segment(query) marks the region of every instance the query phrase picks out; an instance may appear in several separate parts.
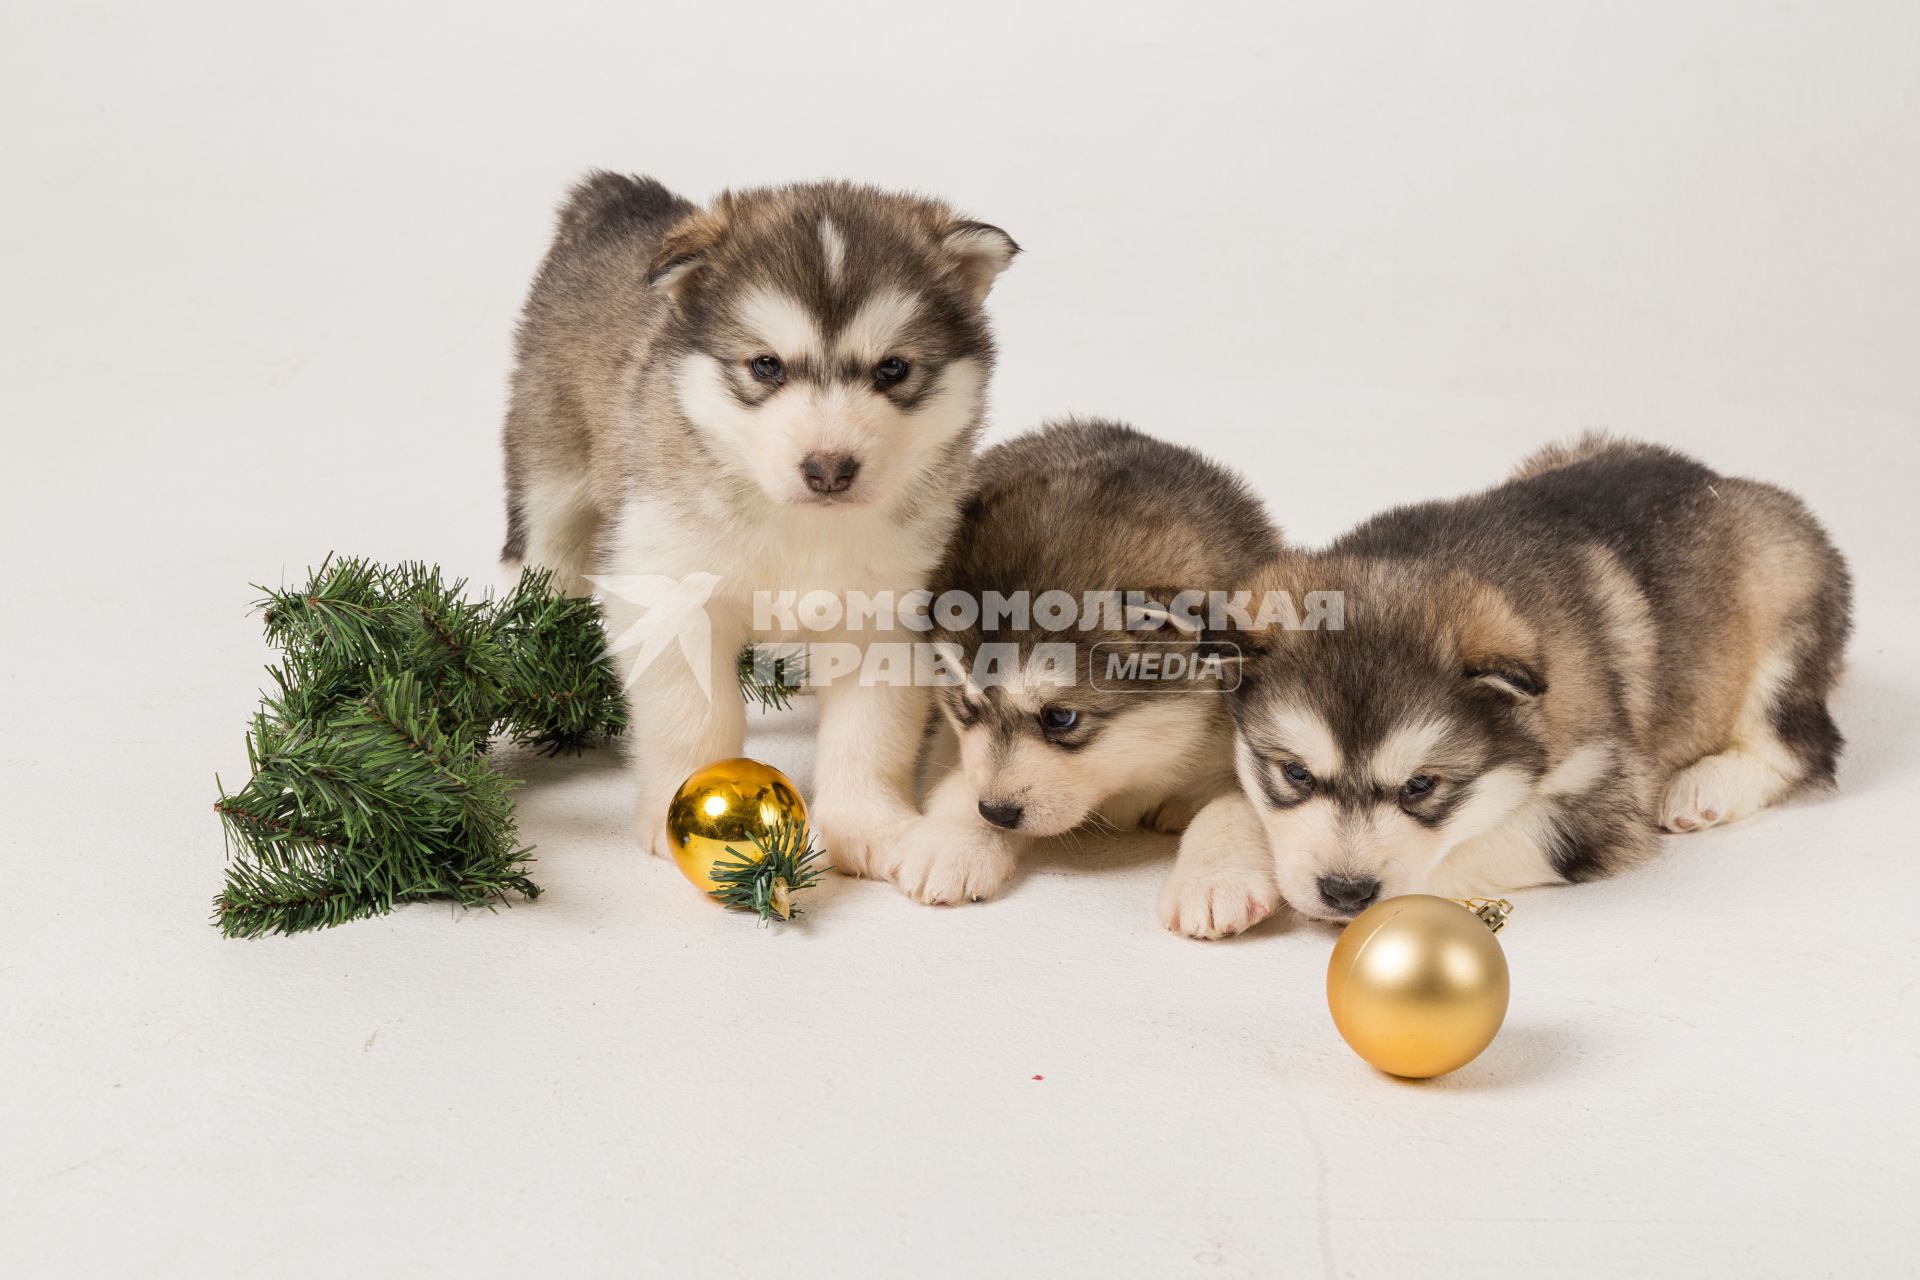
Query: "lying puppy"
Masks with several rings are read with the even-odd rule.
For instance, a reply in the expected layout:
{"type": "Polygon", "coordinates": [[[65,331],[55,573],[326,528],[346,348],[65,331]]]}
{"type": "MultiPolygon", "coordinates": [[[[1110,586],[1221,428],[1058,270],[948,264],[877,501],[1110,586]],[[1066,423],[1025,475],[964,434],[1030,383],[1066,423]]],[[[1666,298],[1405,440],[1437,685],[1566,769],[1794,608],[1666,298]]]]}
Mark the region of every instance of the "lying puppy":
{"type": "MultiPolygon", "coordinates": [[[[949,541],[966,493],[993,349],[982,302],[1018,248],[1000,229],[961,218],[942,204],[840,183],[729,193],[702,210],[650,180],[598,172],[574,189],[525,307],[505,433],[509,529],[503,559],[551,567],[567,590],[586,593],[589,574],[602,574],[611,636],[667,626],[655,643],[626,647],[642,842],[664,854],[667,807],[676,787],[694,768],[741,752],[745,710],[733,677],[736,655],[747,640],[805,638],[757,627],[757,592],[904,593],[923,587],[949,541]]],[[[927,709],[925,690],[847,679],[822,690],[814,826],[834,863],[856,873],[913,818],[913,763],[927,709]]]]}
{"type": "Polygon", "coordinates": [[[1261,842],[1257,825],[1224,831],[1212,806],[1233,793],[1230,726],[1203,608],[1168,608],[1182,592],[1223,592],[1279,552],[1279,537],[1252,493],[1232,474],[1189,450],[1109,422],[1069,422],[1044,428],[987,450],[979,459],[979,488],[936,589],[982,603],[981,617],[971,622],[935,611],[935,643],[954,653],[966,680],[939,689],[938,702],[957,743],[958,761],[929,790],[926,816],[895,848],[887,869],[901,890],[923,902],[944,904],[989,898],[1008,883],[1025,842],[1082,828],[1176,830],[1191,823],[1187,840],[1261,842]],[[995,598],[1028,602],[1027,616],[984,616],[995,598]]]}
{"type": "MultiPolygon", "coordinates": [[[[1695,831],[1747,816],[1805,786],[1831,783],[1842,740],[1826,708],[1850,625],[1850,580],[1842,559],[1798,498],[1764,483],[1726,477],[1666,448],[1593,437],[1531,457],[1506,484],[1473,497],[1387,511],[1317,553],[1285,556],[1257,576],[1259,588],[1344,590],[1344,630],[1269,632],[1229,700],[1236,720],[1238,774],[1271,839],[1270,871],[1288,903],[1307,916],[1346,920],[1379,898],[1420,891],[1463,897],[1610,874],[1649,853],[1657,830],[1695,831]]],[[[1191,859],[1177,877],[1246,876],[1249,865],[1209,868],[1191,859]]]]}

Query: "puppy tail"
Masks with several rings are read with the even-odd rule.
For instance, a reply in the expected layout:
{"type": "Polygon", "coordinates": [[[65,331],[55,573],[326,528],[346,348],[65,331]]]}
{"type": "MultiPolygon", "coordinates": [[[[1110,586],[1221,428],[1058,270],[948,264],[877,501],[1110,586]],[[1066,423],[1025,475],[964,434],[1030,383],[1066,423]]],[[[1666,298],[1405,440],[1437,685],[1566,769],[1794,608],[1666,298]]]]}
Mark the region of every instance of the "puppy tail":
{"type": "Polygon", "coordinates": [[[573,187],[557,216],[556,243],[577,243],[610,231],[617,232],[651,224],[668,225],[694,213],[696,207],[651,178],[594,170],[573,187]]]}

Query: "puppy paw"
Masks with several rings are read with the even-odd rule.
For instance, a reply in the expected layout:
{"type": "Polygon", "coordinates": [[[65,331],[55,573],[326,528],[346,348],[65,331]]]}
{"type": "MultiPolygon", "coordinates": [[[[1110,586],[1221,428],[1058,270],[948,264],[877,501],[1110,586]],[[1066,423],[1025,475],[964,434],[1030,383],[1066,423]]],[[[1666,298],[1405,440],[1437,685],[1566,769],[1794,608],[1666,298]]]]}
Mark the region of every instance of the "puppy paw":
{"type": "Polygon", "coordinates": [[[891,879],[904,894],[928,905],[946,905],[985,900],[998,894],[1012,877],[1017,860],[1013,842],[985,824],[924,818],[914,824],[896,844],[889,869],[891,879]]]}
{"type": "Polygon", "coordinates": [[[1661,805],[1661,826],[1668,831],[1683,833],[1697,831],[1749,816],[1765,806],[1770,795],[1769,784],[1778,777],[1764,762],[1738,752],[1726,752],[1703,758],[1681,772],[1669,786],[1661,805]]]}
{"type": "Polygon", "coordinates": [[[842,874],[854,877],[884,878],[889,860],[905,834],[919,822],[918,815],[903,807],[844,802],[825,797],[814,805],[810,825],[827,863],[842,874]]]}
{"type": "Polygon", "coordinates": [[[635,822],[635,837],[642,848],[654,856],[668,858],[672,857],[672,847],[666,828],[672,794],[656,797],[643,790],[637,806],[635,822]]]}
{"type": "Polygon", "coordinates": [[[1275,913],[1281,900],[1277,883],[1269,873],[1236,868],[1176,868],[1159,895],[1159,911],[1162,924],[1170,931],[1206,941],[1239,934],[1275,913]]]}

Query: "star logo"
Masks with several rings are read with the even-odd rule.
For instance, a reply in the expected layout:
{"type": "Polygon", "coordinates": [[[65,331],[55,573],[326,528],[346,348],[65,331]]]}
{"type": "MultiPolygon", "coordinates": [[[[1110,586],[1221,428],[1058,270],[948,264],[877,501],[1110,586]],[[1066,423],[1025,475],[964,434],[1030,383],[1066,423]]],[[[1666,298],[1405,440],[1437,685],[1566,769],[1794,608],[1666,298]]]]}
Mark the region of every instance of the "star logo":
{"type": "Polygon", "coordinates": [[[644,607],[643,615],[609,643],[609,651],[619,653],[637,649],[625,679],[628,689],[652,663],[676,644],[702,691],[711,701],[713,680],[711,628],[705,605],[722,578],[715,574],[699,572],[680,579],[664,575],[588,576],[588,580],[605,596],[644,607]]]}

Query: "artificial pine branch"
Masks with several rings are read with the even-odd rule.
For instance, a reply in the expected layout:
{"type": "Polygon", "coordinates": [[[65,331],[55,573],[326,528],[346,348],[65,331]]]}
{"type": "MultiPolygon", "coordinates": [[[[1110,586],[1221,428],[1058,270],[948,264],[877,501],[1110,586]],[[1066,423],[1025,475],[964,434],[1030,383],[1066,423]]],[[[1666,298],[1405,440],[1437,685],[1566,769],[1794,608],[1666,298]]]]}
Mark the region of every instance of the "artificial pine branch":
{"type": "Polygon", "coordinates": [[[573,751],[624,728],[625,708],[594,602],[557,596],[546,571],[528,571],[504,599],[468,602],[463,581],[446,582],[437,568],[415,563],[386,567],[357,559],[329,557],[300,591],[266,591],[261,603],[268,639],[283,651],[247,742],[251,774],[247,785],[217,801],[230,853],[225,889],[215,901],[215,921],[229,937],[289,933],[382,913],[403,902],[442,898],[469,907],[538,894],[517,839],[508,780],[487,759],[488,740],[500,734],[550,752],[573,751]]]}
{"type": "Polygon", "coordinates": [[[805,656],[799,652],[782,653],[776,647],[756,646],[750,643],[742,647],[736,662],[736,675],[744,696],[764,712],[790,709],[797,690],[806,682],[805,656]]]}
{"type": "Polygon", "coordinates": [[[627,709],[619,679],[606,654],[606,642],[598,605],[592,599],[559,595],[551,589],[551,574],[529,569],[516,589],[496,609],[501,640],[508,658],[502,715],[504,731],[517,743],[534,746],[548,754],[577,753],[598,738],[618,735],[627,725],[627,709]]]}
{"type": "Polygon", "coordinates": [[[752,839],[759,856],[750,856],[728,845],[726,851],[734,858],[716,860],[709,872],[717,887],[708,894],[730,909],[758,914],[763,925],[775,918],[785,921],[801,913],[792,898],[815,884],[823,874],[816,864],[818,856],[805,821],[783,821],[764,834],[755,832],[752,839]]]}

